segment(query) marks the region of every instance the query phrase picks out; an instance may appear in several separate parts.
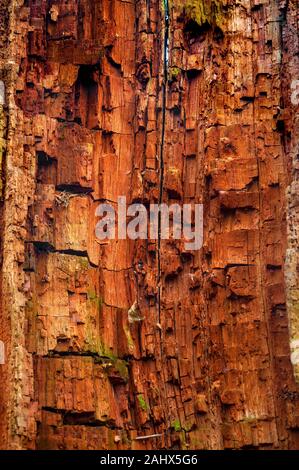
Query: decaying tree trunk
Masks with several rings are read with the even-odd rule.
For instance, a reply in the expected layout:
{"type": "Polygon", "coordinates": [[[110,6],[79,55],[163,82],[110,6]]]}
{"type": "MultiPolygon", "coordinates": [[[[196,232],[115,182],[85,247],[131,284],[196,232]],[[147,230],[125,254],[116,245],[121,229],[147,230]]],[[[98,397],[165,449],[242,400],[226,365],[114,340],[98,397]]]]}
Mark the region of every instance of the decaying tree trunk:
{"type": "Polygon", "coordinates": [[[298,0],[0,0],[0,69],[1,313],[0,340],[4,343],[5,359],[0,367],[0,443],[4,449],[124,449],[191,448],[196,449],[269,448],[299,448],[299,332],[298,229],[299,225],[298,148],[299,61],[298,50],[298,0]],[[204,245],[200,251],[187,252],[181,240],[118,240],[100,243],[95,238],[96,208],[100,201],[116,203],[119,195],[148,206],[151,202],[204,203],[204,245]]]}

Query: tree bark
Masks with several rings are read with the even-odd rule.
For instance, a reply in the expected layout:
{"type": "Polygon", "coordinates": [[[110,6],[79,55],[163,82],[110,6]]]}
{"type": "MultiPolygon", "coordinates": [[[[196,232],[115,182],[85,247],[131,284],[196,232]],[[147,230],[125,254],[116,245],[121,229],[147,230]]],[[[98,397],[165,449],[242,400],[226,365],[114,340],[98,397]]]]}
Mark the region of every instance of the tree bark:
{"type": "Polygon", "coordinates": [[[298,160],[298,107],[299,103],[298,0],[65,0],[0,0],[0,69],[1,313],[0,340],[4,343],[5,359],[0,367],[0,435],[2,448],[19,449],[273,449],[298,449],[299,401],[298,160]],[[128,203],[204,204],[204,243],[202,249],[188,253],[182,240],[113,240],[103,243],[95,238],[96,209],[101,201],[116,205],[119,196],[125,196],[128,203]]]}

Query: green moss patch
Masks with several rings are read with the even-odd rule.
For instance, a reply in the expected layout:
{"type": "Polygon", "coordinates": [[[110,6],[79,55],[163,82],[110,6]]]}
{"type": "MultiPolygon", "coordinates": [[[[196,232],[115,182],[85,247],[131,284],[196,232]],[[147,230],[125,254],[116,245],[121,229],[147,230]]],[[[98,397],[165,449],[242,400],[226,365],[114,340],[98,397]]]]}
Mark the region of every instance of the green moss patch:
{"type": "Polygon", "coordinates": [[[181,426],[180,420],[179,419],[175,419],[171,424],[171,427],[175,430],[173,431],[177,432],[181,431],[182,427],[181,426]]]}
{"type": "Polygon", "coordinates": [[[144,398],[142,394],[138,394],[137,397],[139,404],[140,408],[144,411],[147,412],[149,409],[149,407],[144,398]]]}

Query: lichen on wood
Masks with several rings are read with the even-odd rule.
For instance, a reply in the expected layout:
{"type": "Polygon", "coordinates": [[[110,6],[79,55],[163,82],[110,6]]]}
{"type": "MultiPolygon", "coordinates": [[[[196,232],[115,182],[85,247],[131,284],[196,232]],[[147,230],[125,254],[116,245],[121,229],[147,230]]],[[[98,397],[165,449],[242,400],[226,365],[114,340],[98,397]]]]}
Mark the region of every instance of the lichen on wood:
{"type": "Polygon", "coordinates": [[[193,20],[199,27],[206,25],[222,27],[224,18],[225,13],[223,8],[224,4],[223,0],[181,0],[180,3],[180,7],[187,21],[193,20]]]}

